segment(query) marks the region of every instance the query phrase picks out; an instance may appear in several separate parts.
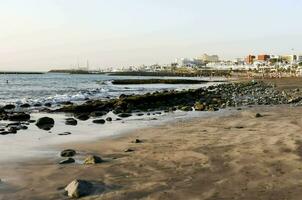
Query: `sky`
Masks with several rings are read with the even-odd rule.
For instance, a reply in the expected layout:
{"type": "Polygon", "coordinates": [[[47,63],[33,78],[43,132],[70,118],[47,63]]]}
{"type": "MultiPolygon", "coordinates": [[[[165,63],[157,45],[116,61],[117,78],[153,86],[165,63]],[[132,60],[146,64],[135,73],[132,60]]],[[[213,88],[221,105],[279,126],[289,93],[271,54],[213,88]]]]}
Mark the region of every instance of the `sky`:
{"type": "Polygon", "coordinates": [[[302,0],[296,0],[25,0],[0,0],[0,71],[46,71],[50,69],[61,69],[73,67],[78,63],[83,66],[89,60],[90,69],[148,64],[164,64],[173,62],[176,58],[189,57],[198,57],[204,53],[213,54],[218,54],[221,58],[228,59],[243,57],[249,54],[283,54],[302,53],[302,28],[301,24],[302,14],[302,0]]]}

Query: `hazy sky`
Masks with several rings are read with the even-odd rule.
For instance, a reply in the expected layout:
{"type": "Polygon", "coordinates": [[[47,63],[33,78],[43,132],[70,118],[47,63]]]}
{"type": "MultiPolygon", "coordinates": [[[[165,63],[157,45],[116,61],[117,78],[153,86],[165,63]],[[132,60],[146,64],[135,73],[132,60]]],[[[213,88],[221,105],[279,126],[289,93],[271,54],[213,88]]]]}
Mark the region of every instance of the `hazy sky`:
{"type": "Polygon", "coordinates": [[[37,70],[41,71],[53,68],[66,68],[78,63],[84,64],[88,58],[91,66],[101,67],[159,63],[169,63],[179,57],[195,57],[204,53],[217,54],[224,58],[230,58],[241,57],[250,53],[274,53],[278,54],[291,53],[302,53],[302,0],[297,0],[0,0],[0,70],[37,70]]]}

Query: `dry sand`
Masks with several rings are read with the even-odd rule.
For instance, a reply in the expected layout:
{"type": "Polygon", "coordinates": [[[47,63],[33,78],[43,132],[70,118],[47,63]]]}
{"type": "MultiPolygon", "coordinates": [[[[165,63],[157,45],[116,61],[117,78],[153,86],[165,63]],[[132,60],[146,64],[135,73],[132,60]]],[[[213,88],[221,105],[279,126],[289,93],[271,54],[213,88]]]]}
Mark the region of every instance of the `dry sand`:
{"type": "Polygon", "coordinates": [[[0,187],[0,200],[31,200],[68,199],[63,194],[62,188],[76,178],[100,182],[106,184],[106,189],[103,193],[83,198],[84,199],[146,199],[227,200],[231,199],[258,200],[302,200],[302,121],[301,117],[302,107],[283,106],[271,106],[250,108],[235,112],[228,116],[221,116],[197,119],[187,122],[172,123],[162,126],[140,130],[133,133],[114,138],[83,144],[66,144],[58,149],[72,148],[80,152],[76,159],[81,160],[86,154],[95,154],[105,158],[107,162],[101,164],[88,166],[79,164],[61,165],[56,164],[60,159],[59,157],[49,160],[34,160],[16,165],[0,166],[0,177],[15,177],[10,179],[6,178],[0,187]],[[136,144],[130,142],[137,138],[142,139],[144,143],[136,144]],[[122,151],[127,148],[134,148],[134,152],[126,153],[122,151]],[[264,116],[260,118],[254,117],[258,111],[264,116]],[[7,181],[11,185],[6,185],[7,181]]]}

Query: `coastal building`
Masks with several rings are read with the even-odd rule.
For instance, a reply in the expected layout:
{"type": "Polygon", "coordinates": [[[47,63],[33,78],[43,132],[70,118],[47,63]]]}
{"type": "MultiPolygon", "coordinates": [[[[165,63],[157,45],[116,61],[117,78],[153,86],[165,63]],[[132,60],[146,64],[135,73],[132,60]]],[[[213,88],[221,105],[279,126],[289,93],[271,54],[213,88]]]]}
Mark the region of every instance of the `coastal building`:
{"type": "Polygon", "coordinates": [[[267,61],[271,58],[270,57],[269,55],[261,54],[263,55],[258,55],[258,56],[257,60],[260,61],[267,61]]]}
{"type": "Polygon", "coordinates": [[[200,60],[204,62],[218,62],[219,60],[219,59],[218,55],[212,55],[204,54],[200,57],[196,59],[200,60]]]}
{"type": "Polygon", "coordinates": [[[248,55],[245,59],[246,64],[253,64],[254,61],[256,57],[253,55],[248,55]]]}
{"type": "Polygon", "coordinates": [[[174,64],[177,63],[177,66],[180,67],[201,67],[205,65],[203,61],[197,58],[190,59],[188,58],[182,58],[180,59],[176,59],[175,63],[172,64],[176,65],[174,64]]]}
{"type": "Polygon", "coordinates": [[[283,55],[285,56],[281,56],[281,58],[282,60],[292,64],[296,61],[297,61],[297,55],[283,55]]]}

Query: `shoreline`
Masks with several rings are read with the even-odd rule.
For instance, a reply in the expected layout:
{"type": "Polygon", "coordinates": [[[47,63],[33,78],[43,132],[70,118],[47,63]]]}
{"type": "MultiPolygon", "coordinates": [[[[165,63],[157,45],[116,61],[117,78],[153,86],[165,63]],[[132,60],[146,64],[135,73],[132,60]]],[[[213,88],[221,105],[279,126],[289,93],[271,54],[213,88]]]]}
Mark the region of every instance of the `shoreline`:
{"type": "MultiPolygon", "coordinates": [[[[85,197],[82,199],[142,199],[146,198],[155,199],[182,199],[186,197],[190,199],[217,199],[221,198],[268,199],[278,194],[282,197],[291,197],[298,200],[302,193],[294,188],[300,187],[298,172],[302,169],[302,163],[299,159],[300,153],[299,148],[301,137],[298,130],[302,129],[302,122],[296,119],[301,114],[302,108],[289,105],[280,105],[276,106],[259,106],[235,111],[229,115],[192,119],[139,130],[118,136],[86,143],[61,144],[58,148],[75,148],[79,153],[75,160],[83,160],[86,155],[94,154],[102,157],[106,162],[89,166],[80,164],[58,165],[59,157],[51,159],[41,159],[22,162],[17,166],[7,165],[0,173],[0,178],[3,173],[13,176],[13,174],[19,176],[14,180],[19,184],[8,187],[7,194],[2,193],[4,199],[68,199],[60,189],[76,178],[105,183],[107,188],[104,193],[85,197]],[[144,142],[137,144],[131,142],[138,138],[144,142]],[[259,118],[254,117],[257,112],[261,113],[263,117],[259,118]],[[134,148],[133,152],[123,152],[127,148],[134,148]]],[[[8,180],[4,179],[4,183],[8,180]]]]}

